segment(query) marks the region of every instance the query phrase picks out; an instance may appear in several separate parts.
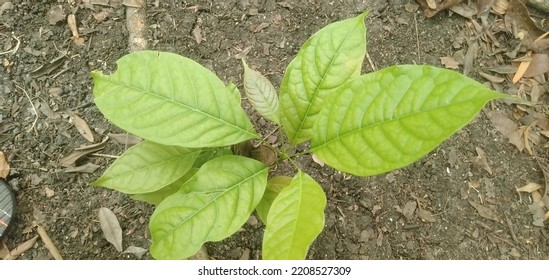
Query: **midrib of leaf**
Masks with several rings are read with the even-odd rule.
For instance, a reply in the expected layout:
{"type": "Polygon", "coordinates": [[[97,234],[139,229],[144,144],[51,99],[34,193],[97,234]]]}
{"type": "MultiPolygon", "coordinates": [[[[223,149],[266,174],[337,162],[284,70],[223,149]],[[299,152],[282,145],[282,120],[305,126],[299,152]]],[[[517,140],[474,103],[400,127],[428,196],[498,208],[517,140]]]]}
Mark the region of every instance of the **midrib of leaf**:
{"type": "MultiPolygon", "coordinates": [[[[462,102],[454,103],[447,105],[430,109],[423,111],[406,114],[392,119],[386,120],[366,126],[362,127],[362,126],[354,130],[352,130],[341,135],[326,142],[321,145],[311,148],[311,152],[312,151],[319,149],[335,141],[337,141],[346,137],[352,135],[356,133],[376,126],[380,126],[384,124],[397,121],[420,114],[438,110],[463,104],[467,103],[471,103],[471,101],[464,101],[462,102]]],[[[492,99],[493,98],[489,98],[486,102],[492,99]]]]}
{"type": "MultiPolygon", "coordinates": [[[[295,213],[300,213],[301,207],[301,203],[303,195],[303,178],[302,174],[300,174],[299,179],[299,192],[298,209],[295,213]]],[[[293,229],[295,229],[297,228],[298,218],[297,216],[292,222],[293,229]]],[[[295,230],[292,234],[291,239],[291,243],[289,244],[294,244],[295,236],[295,230]]],[[[293,247],[289,249],[291,249],[294,247],[292,246],[293,247]]]]}
{"type": "MultiPolygon", "coordinates": [[[[353,29],[349,32],[348,33],[343,41],[344,43],[341,44],[337,49],[336,53],[333,58],[332,60],[331,58],[329,65],[326,69],[328,69],[321,75],[321,79],[317,86],[316,86],[312,96],[310,104],[307,107],[305,118],[300,121],[300,125],[296,131],[296,136],[298,136],[300,132],[301,132],[306,119],[309,117],[309,113],[315,101],[321,86],[325,80],[328,73],[335,60],[341,52],[341,49],[347,40],[347,39],[357,27],[357,25],[355,25],[353,29]]],[[[292,140],[292,145],[296,145],[295,140],[292,140]]],[[[361,20],[362,24],[364,19],[361,20]]],[[[317,67],[315,63],[315,67],[317,67]]]]}
{"type": "MultiPolygon", "coordinates": [[[[220,118],[214,116],[205,112],[189,106],[183,103],[177,101],[173,99],[168,98],[155,93],[149,90],[144,90],[139,88],[133,87],[127,84],[121,82],[113,81],[110,79],[108,79],[111,83],[134,90],[141,93],[139,97],[147,94],[181,106],[191,111],[199,113],[212,119],[218,120],[222,123],[231,127],[236,128],[241,131],[244,131],[245,133],[254,137],[256,136],[256,134],[237,126],[227,122],[220,118]]],[[[195,106],[198,107],[196,95],[196,90],[194,91],[195,97],[195,106]]],[[[217,97],[218,96],[214,95],[217,102],[218,101],[217,97]]],[[[194,89],[194,82],[193,87],[194,89]]]]}
{"type": "MultiPolygon", "coordinates": [[[[194,217],[196,216],[196,213],[199,213],[212,204],[216,204],[218,199],[225,194],[233,190],[248,181],[251,180],[267,169],[268,168],[263,168],[265,169],[262,169],[258,172],[248,177],[231,187],[224,190],[218,191],[206,191],[202,192],[198,191],[198,193],[208,193],[206,194],[214,193],[218,193],[215,197],[202,207],[197,210],[194,215],[188,217],[187,219],[183,220],[174,227],[169,234],[173,234],[178,228],[185,224],[194,217]]],[[[208,231],[208,236],[213,228],[212,226],[208,231]]],[[[252,192],[256,192],[254,188],[252,188],[252,192]]],[[[229,171],[233,172],[233,170],[229,171]]],[[[191,193],[193,192],[188,192],[191,193]]],[[[217,207],[216,210],[217,212],[217,207]]],[[[217,215],[216,218],[217,220],[217,215]]]]}

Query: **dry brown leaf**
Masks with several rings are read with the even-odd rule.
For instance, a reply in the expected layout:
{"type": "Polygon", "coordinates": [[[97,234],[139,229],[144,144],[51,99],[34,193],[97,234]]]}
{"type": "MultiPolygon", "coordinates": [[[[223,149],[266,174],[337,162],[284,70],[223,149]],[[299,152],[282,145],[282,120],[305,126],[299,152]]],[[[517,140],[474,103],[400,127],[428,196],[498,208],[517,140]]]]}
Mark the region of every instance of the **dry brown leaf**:
{"type": "Polygon", "coordinates": [[[73,40],[77,45],[81,45],[84,43],[84,39],[79,36],[78,29],[76,23],[76,19],[74,14],[71,14],[67,16],[67,22],[71,31],[73,40]]]}
{"type": "Polygon", "coordinates": [[[200,26],[197,24],[193,30],[192,33],[194,38],[198,45],[199,44],[203,41],[203,39],[202,32],[200,26]]]}
{"type": "Polygon", "coordinates": [[[128,253],[132,254],[136,256],[136,258],[141,259],[143,256],[147,251],[147,249],[139,247],[134,246],[130,246],[122,253],[128,253]]]}
{"type": "Polygon", "coordinates": [[[509,4],[508,1],[509,0],[496,0],[494,4],[493,6],[492,4],[492,9],[496,14],[503,15],[505,14],[509,4]]]}
{"type": "Polygon", "coordinates": [[[508,30],[512,30],[515,25],[518,33],[513,35],[520,37],[522,43],[525,47],[538,53],[541,53],[542,49],[546,42],[541,42],[537,39],[542,37],[544,33],[545,35],[545,31],[541,30],[530,17],[527,7],[519,0],[510,0],[505,16],[505,24],[508,30]],[[543,46],[540,49],[540,44],[543,46]]]}
{"type": "Polygon", "coordinates": [[[414,201],[408,201],[402,210],[402,214],[409,220],[411,220],[416,209],[417,205],[418,204],[414,201]]]}
{"type": "Polygon", "coordinates": [[[468,46],[467,51],[464,58],[463,74],[467,76],[471,71],[473,68],[473,64],[476,59],[478,55],[479,45],[478,41],[475,39],[471,39],[473,40],[468,40],[468,46]]]}
{"type": "Polygon", "coordinates": [[[122,252],[123,249],[122,244],[122,230],[116,217],[114,213],[109,209],[104,207],[100,207],[98,215],[102,231],[106,240],[115,246],[115,247],[118,252],[122,252]]]}
{"type": "Polygon", "coordinates": [[[440,57],[441,64],[446,68],[451,69],[459,69],[459,63],[452,57],[450,57],[446,56],[448,57],[440,57]]]}
{"type": "Polygon", "coordinates": [[[486,114],[490,120],[495,127],[503,136],[507,138],[509,142],[517,147],[521,152],[525,148],[521,133],[517,124],[499,112],[495,111],[491,111],[486,114]]]}
{"type": "Polygon", "coordinates": [[[92,143],[93,143],[95,139],[91,130],[85,120],[84,120],[71,111],[68,111],[68,113],[72,122],[75,126],[79,133],[88,141],[92,143]]]}
{"type": "Polygon", "coordinates": [[[312,160],[319,165],[323,167],[324,165],[325,167],[325,163],[314,154],[312,154],[312,160]]]}
{"type": "Polygon", "coordinates": [[[10,167],[7,161],[3,152],[1,150],[0,152],[0,178],[4,178],[4,180],[8,176],[10,171],[10,167]]]}
{"type": "Polygon", "coordinates": [[[68,154],[64,156],[59,160],[59,164],[62,166],[66,167],[70,167],[74,165],[78,159],[89,154],[96,152],[103,149],[106,145],[107,141],[110,138],[106,137],[102,140],[102,142],[82,147],[78,148],[75,149],[68,154]]]}
{"type": "Polygon", "coordinates": [[[140,8],[144,6],[144,0],[123,0],[122,4],[128,7],[136,8],[140,8]]]}
{"type": "Polygon", "coordinates": [[[474,207],[477,211],[481,217],[499,222],[499,220],[495,212],[491,209],[487,207],[473,201],[469,201],[470,205],[474,207]]]}
{"type": "Polygon", "coordinates": [[[501,77],[494,76],[483,72],[479,71],[479,74],[486,79],[491,82],[496,83],[501,83],[505,81],[505,79],[501,77]]]}
{"type": "Polygon", "coordinates": [[[269,166],[273,164],[278,160],[278,156],[276,152],[272,149],[265,145],[259,145],[258,147],[254,148],[251,152],[251,157],[269,166]]]}
{"type": "Polygon", "coordinates": [[[549,72],[549,55],[545,53],[543,54],[536,54],[532,55],[530,64],[526,71],[524,73],[524,77],[533,77],[549,72]]]}
{"type": "Polygon", "coordinates": [[[86,163],[86,164],[79,166],[73,167],[69,167],[63,170],[64,172],[69,173],[74,172],[89,173],[93,173],[101,166],[91,163],[86,163]]]}
{"type": "Polygon", "coordinates": [[[462,0],[418,0],[417,2],[420,4],[424,11],[425,16],[428,17],[432,17],[441,11],[448,8],[458,4],[462,2],[462,0]]]}
{"type": "Polygon", "coordinates": [[[66,16],[62,6],[61,5],[57,5],[57,6],[52,7],[48,15],[48,21],[50,25],[54,25],[61,21],[65,19],[65,15],[66,16]]]}
{"type": "Polygon", "coordinates": [[[54,196],[55,194],[55,192],[51,189],[49,187],[45,187],[44,189],[46,196],[46,197],[50,198],[54,196]]]}
{"type": "Polygon", "coordinates": [[[476,6],[477,14],[481,14],[486,12],[490,10],[490,8],[494,5],[495,1],[496,0],[476,0],[476,6]]]}
{"type": "Polygon", "coordinates": [[[488,163],[485,153],[481,148],[477,147],[476,148],[477,156],[475,159],[474,163],[478,164],[481,167],[491,175],[492,175],[492,171],[491,168],[488,163]]]}
{"type": "Polygon", "coordinates": [[[531,193],[538,190],[542,188],[542,186],[536,183],[528,183],[528,184],[516,189],[519,192],[524,192],[531,193]]]}
{"type": "Polygon", "coordinates": [[[132,146],[137,144],[141,142],[143,140],[139,137],[131,134],[125,133],[114,134],[112,133],[108,133],[107,136],[114,140],[116,142],[123,145],[132,146]]]}
{"type": "Polygon", "coordinates": [[[417,212],[418,217],[423,221],[432,223],[436,222],[436,218],[435,217],[430,211],[423,209],[419,209],[417,212]]]}
{"type": "Polygon", "coordinates": [[[33,247],[37,240],[39,236],[38,235],[33,238],[24,242],[11,251],[8,255],[3,258],[5,260],[13,260],[17,259],[20,255],[24,253],[33,247]]]}
{"type": "Polygon", "coordinates": [[[477,10],[474,9],[470,7],[466,4],[465,3],[461,3],[461,4],[455,6],[449,7],[450,10],[455,13],[465,18],[472,19],[473,16],[477,14],[477,10]]]}
{"type": "MultiPolygon", "coordinates": [[[[512,79],[513,83],[515,83],[519,81],[524,75],[526,71],[531,63],[531,59],[526,59],[528,60],[525,60],[520,63],[516,72],[512,79]]],[[[527,56],[530,57],[531,55],[531,51],[528,51],[527,56]]]]}

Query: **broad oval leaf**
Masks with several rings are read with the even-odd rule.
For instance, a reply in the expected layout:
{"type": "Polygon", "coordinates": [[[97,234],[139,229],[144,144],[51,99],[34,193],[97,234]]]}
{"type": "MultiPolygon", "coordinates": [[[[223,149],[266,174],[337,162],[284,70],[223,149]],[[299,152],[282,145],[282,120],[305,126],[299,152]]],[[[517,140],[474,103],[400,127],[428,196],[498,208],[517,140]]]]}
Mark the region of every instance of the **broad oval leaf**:
{"type": "Polygon", "coordinates": [[[295,145],[310,139],[312,135],[312,129],[319,113],[323,107],[326,97],[331,94],[340,86],[352,78],[359,76],[366,51],[366,31],[364,20],[366,12],[357,17],[330,24],[319,31],[309,38],[289,65],[282,81],[280,91],[280,110],[281,122],[291,143],[295,145]]]}
{"type": "Polygon", "coordinates": [[[263,196],[267,181],[267,167],[261,163],[252,159],[239,156],[228,155],[215,158],[205,163],[195,175],[183,186],[181,191],[167,198],[160,203],[152,216],[149,224],[152,240],[150,251],[155,259],[185,259],[196,253],[206,241],[219,241],[229,236],[238,230],[248,219],[250,215],[263,196]]]}
{"type": "Polygon", "coordinates": [[[276,176],[269,180],[267,183],[266,189],[262,198],[256,208],[256,211],[261,221],[265,224],[267,223],[267,219],[269,210],[274,200],[278,195],[282,189],[290,185],[292,178],[287,176],[276,176]]]}
{"type": "Polygon", "coordinates": [[[266,119],[278,124],[280,124],[279,115],[279,109],[278,96],[274,87],[270,81],[259,72],[248,67],[248,66],[243,59],[244,75],[243,80],[245,92],[250,102],[257,112],[266,119]]]}
{"type": "Polygon", "coordinates": [[[268,213],[266,228],[264,233],[262,249],[263,259],[274,260],[305,259],[307,253],[310,245],[320,233],[324,226],[324,210],[326,203],[325,193],[317,182],[308,175],[304,173],[300,170],[294,177],[289,186],[283,188],[273,202],[268,213]]]}
{"type": "Polygon", "coordinates": [[[489,100],[506,96],[490,90],[479,83],[456,72],[429,66],[403,65],[388,68],[356,78],[341,88],[341,92],[330,99],[316,125],[312,142],[312,151],[325,163],[339,170],[361,176],[368,176],[382,173],[411,164],[425,155],[458,130],[471,121],[474,117],[489,100]]]}
{"type": "Polygon", "coordinates": [[[115,214],[109,209],[105,207],[101,207],[98,212],[98,216],[101,228],[103,232],[105,239],[112,244],[113,244],[118,252],[122,252],[123,249],[122,244],[122,230],[120,226],[119,222],[115,214]]]}
{"type": "Polygon", "coordinates": [[[141,51],[128,54],[117,61],[118,70],[110,76],[97,71],[92,72],[95,102],[97,106],[106,117],[116,125],[129,132],[141,137],[161,144],[188,147],[212,147],[232,145],[248,139],[255,138],[256,134],[246,114],[226,87],[212,72],[190,59],[171,53],[152,51],[141,51]]]}
{"type": "Polygon", "coordinates": [[[99,179],[90,184],[94,186],[101,186],[129,194],[149,193],[160,189],[174,182],[182,177],[191,169],[195,161],[200,154],[202,150],[173,146],[168,146],[148,141],[144,141],[132,147],[125,152],[116,160],[111,165],[99,179]]]}
{"type": "Polygon", "coordinates": [[[131,195],[130,198],[136,200],[143,201],[154,205],[158,205],[166,198],[178,192],[186,182],[190,180],[198,170],[198,168],[191,168],[186,174],[176,181],[160,189],[153,192],[144,193],[131,195]]]}

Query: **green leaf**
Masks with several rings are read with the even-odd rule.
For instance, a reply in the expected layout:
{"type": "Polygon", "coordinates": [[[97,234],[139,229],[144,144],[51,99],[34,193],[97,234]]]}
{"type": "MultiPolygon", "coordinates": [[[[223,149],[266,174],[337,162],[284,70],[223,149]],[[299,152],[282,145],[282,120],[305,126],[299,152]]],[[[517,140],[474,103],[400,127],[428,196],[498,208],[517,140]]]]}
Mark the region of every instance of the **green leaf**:
{"type": "Polygon", "coordinates": [[[228,91],[233,95],[236,100],[238,104],[241,104],[241,95],[239,90],[236,85],[231,82],[228,82],[230,83],[226,86],[228,91]]]}
{"type": "Polygon", "coordinates": [[[323,107],[327,96],[334,93],[337,88],[352,78],[359,76],[366,50],[366,30],[364,22],[365,12],[357,17],[330,24],[316,33],[303,45],[298,54],[289,65],[281,84],[280,93],[280,110],[281,122],[291,143],[295,145],[310,139],[312,135],[312,129],[317,119],[318,114],[323,107]]]}
{"type": "Polygon", "coordinates": [[[401,65],[387,68],[352,80],[341,89],[339,94],[330,98],[315,128],[312,144],[312,151],[325,163],[339,170],[361,176],[367,176],[387,172],[411,164],[431,151],[444,140],[471,121],[474,117],[489,100],[506,96],[490,90],[473,80],[453,71],[428,66],[410,65],[401,65]]]}
{"type": "Polygon", "coordinates": [[[94,186],[101,186],[119,191],[124,193],[133,194],[153,192],[174,182],[180,178],[190,170],[201,151],[197,149],[186,148],[174,146],[167,146],[148,141],[144,141],[132,147],[125,152],[116,160],[111,165],[99,179],[90,184],[94,186]]]}
{"type": "Polygon", "coordinates": [[[158,190],[153,192],[131,195],[130,198],[136,200],[143,201],[154,205],[158,205],[166,198],[174,194],[179,191],[185,183],[191,179],[198,170],[198,168],[192,168],[182,177],[173,183],[169,184],[169,185],[158,190]]]}
{"type": "Polygon", "coordinates": [[[324,226],[324,210],[326,203],[325,193],[317,182],[308,175],[299,170],[292,180],[289,186],[282,189],[271,205],[268,215],[264,236],[262,249],[263,259],[275,259],[279,260],[298,259],[305,259],[307,253],[310,245],[320,233],[324,226]]]}
{"type": "Polygon", "coordinates": [[[118,69],[113,75],[106,75],[96,71],[92,72],[95,102],[105,117],[124,130],[156,143],[194,148],[199,147],[214,147],[232,145],[257,136],[246,114],[222,82],[210,71],[192,60],[175,54],[155,51],[141,51],[128,54],[117,61],[118,69]]]}
{"type": "Polygon", "coordinates": [[[181,191],[163,200],[152,215],[149,226],[152,239],[150,251],[155,259],[185,259],[197,252],[206,241],[219,241],[236,232],[247,220],[252,212],[263,196],[267,181],[267,167],[258,161],[243,157],[230,155],[215,158],[205,163],[195,175],[183,186],[181,191]]]}
{"type": "Polygon", "coordinates": [[[287,176],[276,176],[268,181],[266,189],[262,199],[256,207],[256,211],[261,221],[266,225],[269,210],[274,200],[278,195],[282,189],[291,184],[292,178],[287,176]]]}
{"type": "Polygon", "coordinates": [[[279,116],[278,115],[279,111],[278,96],[274,87],[269,80],[260,73],[248,67],[248,66],[244,60],[242,60],[244,69],[244,77],[243,79],[245,92],[250,102],[257,112],[266,119],[278,124],[280,124],[279,116]]]}
{"type": "Polygon", "coordinates": [[[222,147],[224,148],[219,148],[209,149],[204,151],[200,154],[196,160],[193,165],[194,167],[199,168],[208,161],[214,158],[226,155],[231,155],[233,154],[230,148],[226,147],[222,147]]]}

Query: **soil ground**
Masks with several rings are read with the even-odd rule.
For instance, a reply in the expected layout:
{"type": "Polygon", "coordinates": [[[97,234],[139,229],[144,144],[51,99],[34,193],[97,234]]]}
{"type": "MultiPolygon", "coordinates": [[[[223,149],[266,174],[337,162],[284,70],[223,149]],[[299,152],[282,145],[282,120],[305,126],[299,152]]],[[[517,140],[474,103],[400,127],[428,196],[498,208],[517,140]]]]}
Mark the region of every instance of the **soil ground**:
{"type": "MultiPolygon", "coordinates": [[[[113,71],[116,60],[128,52],[128,32],[125,26],[125,7],[116,1],[99,1],[110,5],[85,4],[80,1],[42,1],[12,0],[12,7],[2,11],[0,18],[0,53],[18,48],[15,52],[0,54],[0,150],[5,153],[11,166],[8,182],[14,187],[18,205],[17,219],[2,244],[10,250],[37,235],[35,225],[43,226],[64,259],[136,259],[135,254],[118,252],[103,236],[98,219],[98,211],[102,206],[114,211],[123,230],[124,250],[130,246],[149,248],[150,240],[147,225],[153,207],[145,203],[133,201],[122,193],[89,186],[114,159],[104,155],[120,155],[126,147],[109,139],[99,156],[87,156],[77,161],[78,165],[92,163],[100,167],[95,171],[69,172],[58,161],[73,149],[88,143],[69,120],[69,110],[86,121],[100,142],[103,134],[122,132],[107,121],[93,104],[90,70],[113,71]],[[64,17],[73,12],[84,44],[80,46],[74,43],[64,17]],[[52,19],[51,10],[61,11],[64,20],[52,19]],[[34,71],[41,66],[47,67],[42,71],[34,71]]],[[[549,239],[547,228],[533,225],[530,196],[515,189],[531,182],[546,184],[541,164],[548,157],[542,142],[533,147],[536,157],[519,150],[498,132],[486,114],[497,111],[512,117],[517,111],[516,106],[493,101],[469,124],[420,161],[391,173],[365,178],[350,176],[319,165],[308,156],[300,158],[297,163],[321,184],[327,193],[326,226],[309,250],[308,259],[549,259],[549,239]],[[417,206],[416,211],[409,213],[414,202],[417,206]]],[[[364,73],[396,64],[427,64],[442,67],[440,57],[452,56],[457,50],[467,50],[467,41],[457,35],[467,28],[467,20],[456,14],[450,16],[444,11],[428,19],[407,0],[274,1],[269,0],[176,1],[148,1],[147,12],[149,49],[174,52],[195,60],[212,70],[224,81],[241,85],[243,71],[240,60],[243,56],[251,67],[265,74],[275,85],[279,85],[285,68],[308,37],[327,24],[357,15],[367,9],[371,10],[367,17],[369,61],[365,60],[364,73]]],[[[221,242],[209,243],[205,246],[211,259],[260,259],[263,224],[253,217],[238,233],[221,242]]],[[[39,240],[32,248],[21,255],[18,259],[51,259],[52,255],[39,240]]],[[[479,55],[469,76],[483,82],[478,72],[491,63],[491,56],[479,55]]],[[[261,131],[269,133],[263,120],[254,115],[254,121],[261,131]]],[[[274,173],[293,176],[284,165],[274,173]]],[[[497,36],[505,43],[513,36],[501,34],[497,36]]],[[[499,17],[490,14],[489,20],[494,23],[499,17]]],[[[506,93],[510,87],[507,83],[502,89],[506,93]]],[[[546,95],[539,99],[546,105],[546,95]]],[[[147,252],[142,258],[151,259],[147,252]]]]}

